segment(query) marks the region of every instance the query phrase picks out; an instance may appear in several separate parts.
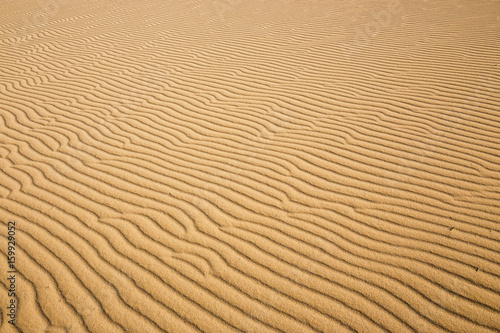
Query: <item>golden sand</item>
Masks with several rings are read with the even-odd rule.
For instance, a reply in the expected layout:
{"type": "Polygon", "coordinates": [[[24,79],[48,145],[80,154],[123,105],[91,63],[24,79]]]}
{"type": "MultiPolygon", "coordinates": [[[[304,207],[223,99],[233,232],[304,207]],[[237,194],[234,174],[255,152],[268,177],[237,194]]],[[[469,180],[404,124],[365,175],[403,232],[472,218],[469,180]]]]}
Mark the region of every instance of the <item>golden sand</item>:
{"type": "Polygon", "coordinates": [[[80,0],[21,1],[7,0],[0,2],[0,275],[1,332],[453,332],[499,332],[500,320],[500,1],[476,0],[315,0],[174,0],[116,1],[80,0]],[[9,240],[9,222],[15,222],[15,231],[9,240]],[[13,296],[10,275],[15,275],[13,296]],[[8,256],[16,259],[9,267],[8,256]]]}

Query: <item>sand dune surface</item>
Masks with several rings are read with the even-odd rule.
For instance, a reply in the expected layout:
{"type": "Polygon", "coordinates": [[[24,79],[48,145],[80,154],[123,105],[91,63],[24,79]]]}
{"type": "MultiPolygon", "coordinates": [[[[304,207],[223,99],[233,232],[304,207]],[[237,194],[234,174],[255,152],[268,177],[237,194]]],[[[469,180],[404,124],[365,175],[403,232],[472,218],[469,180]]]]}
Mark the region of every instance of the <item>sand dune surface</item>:
{"type": "Polygon", "coordinates": [[[0,2],[0,300],[0,332],[499,332],[500,324],[500,1],[430,0],[264,0],[114,1],[80,0],[20,1],[7,0],[0,2]]]}

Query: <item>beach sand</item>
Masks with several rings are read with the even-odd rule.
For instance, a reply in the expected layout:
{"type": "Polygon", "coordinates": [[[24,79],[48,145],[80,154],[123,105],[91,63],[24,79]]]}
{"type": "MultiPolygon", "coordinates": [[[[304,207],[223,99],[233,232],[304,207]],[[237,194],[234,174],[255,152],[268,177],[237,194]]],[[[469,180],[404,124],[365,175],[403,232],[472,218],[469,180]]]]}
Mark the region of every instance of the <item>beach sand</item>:
{"type": "Polygon", "coordinates": [[[21,1],[5,0],[0,3],[0,296],[1,332],[499,332],[500,324],[500,1],[418,0],[268,0],[21,1]]]}

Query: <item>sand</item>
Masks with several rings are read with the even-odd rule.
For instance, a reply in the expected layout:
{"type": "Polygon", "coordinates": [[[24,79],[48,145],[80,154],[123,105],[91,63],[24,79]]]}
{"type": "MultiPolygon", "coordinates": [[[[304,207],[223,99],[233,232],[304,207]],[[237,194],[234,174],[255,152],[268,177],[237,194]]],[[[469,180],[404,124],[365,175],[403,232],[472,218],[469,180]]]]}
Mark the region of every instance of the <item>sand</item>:
{"type": "Polygon", "coordinates": [[[0,5],[0,292],[1,332],[499,332],[500,320],[500,1],[417,0],[282,0],[100,1],[94,0],[4,1],[0,5]]]}

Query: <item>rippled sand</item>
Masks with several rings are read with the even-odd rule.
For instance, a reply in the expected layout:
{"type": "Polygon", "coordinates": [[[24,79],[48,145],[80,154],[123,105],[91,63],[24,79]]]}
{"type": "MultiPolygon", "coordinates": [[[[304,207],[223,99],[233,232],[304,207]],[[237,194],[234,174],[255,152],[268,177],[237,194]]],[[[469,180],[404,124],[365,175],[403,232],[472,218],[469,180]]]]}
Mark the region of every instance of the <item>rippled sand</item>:
{"type": "Polygon", "coordinates": [[[387,332],[498,332],[500,328],[500,1],[325,0],[223,0],[5,1],[0,4],[0,235],[0,275],[1,332],[387,332]],[[8,297],[7,222],[16,221],[16,298],[8,297]],[[7,306],[12,298],[17,304],[15,326],[9,323],[7,306]]]}

